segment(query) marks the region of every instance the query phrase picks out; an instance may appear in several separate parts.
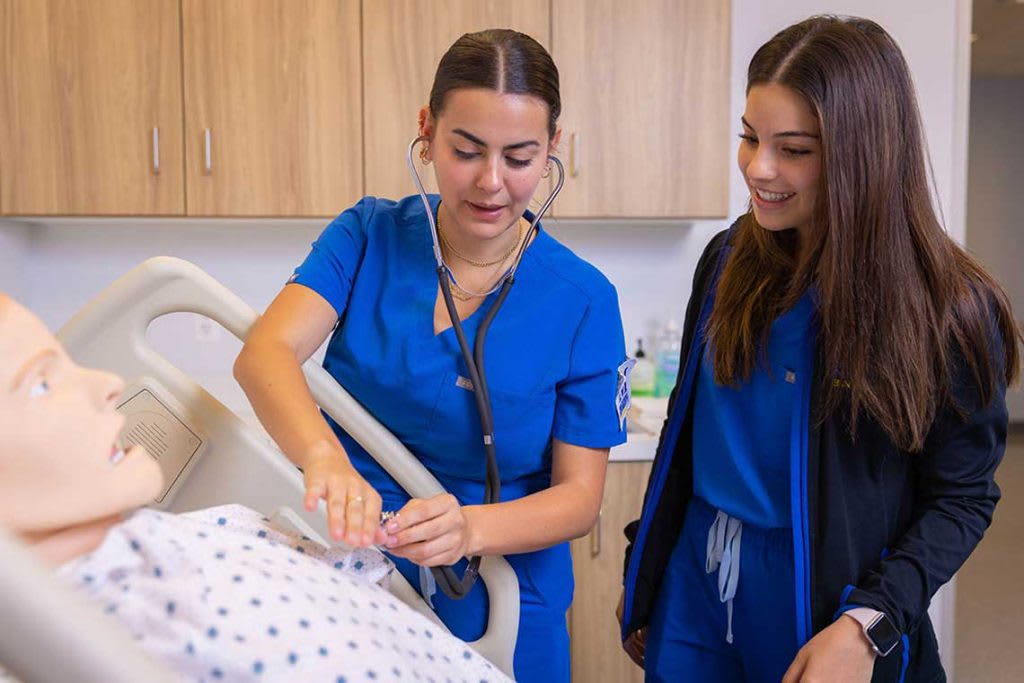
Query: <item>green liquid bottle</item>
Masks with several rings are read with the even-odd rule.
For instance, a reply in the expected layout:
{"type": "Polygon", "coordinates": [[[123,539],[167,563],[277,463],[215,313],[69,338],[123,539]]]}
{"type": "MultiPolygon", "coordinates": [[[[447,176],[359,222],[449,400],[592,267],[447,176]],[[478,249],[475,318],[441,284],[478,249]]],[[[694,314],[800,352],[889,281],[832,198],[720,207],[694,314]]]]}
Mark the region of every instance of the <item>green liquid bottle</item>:
{"type": "Polygon", "coordinates": [[[636,363],[630,376],[630,387],[632,396],[637,397],[647,397],[654,396],[655,392],[655,368],[653,363],[648,359],[643,347],[643,338],[637,340],[637,349],[635,353],[636,363]]]}

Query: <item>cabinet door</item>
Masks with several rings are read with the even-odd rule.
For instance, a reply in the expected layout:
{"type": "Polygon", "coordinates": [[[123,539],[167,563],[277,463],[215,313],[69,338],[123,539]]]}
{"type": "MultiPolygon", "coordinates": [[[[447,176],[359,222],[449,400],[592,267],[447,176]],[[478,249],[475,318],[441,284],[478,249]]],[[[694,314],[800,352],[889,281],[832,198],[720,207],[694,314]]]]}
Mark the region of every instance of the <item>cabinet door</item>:
{"type": "Polygon", "coordinates": [[[561,148],[570,176],[554,209],[560,217],[715,217],[727,214],[730,150],[729,131],[730,21],[728,0],[639,0],[625,4],[617,0],[552,0],[554,58],[560,69],[563,107],[561,148]]]}
{"type": "Polygon", "coordinates": [[[621,590],[623,561],[626,544],[622,531],[625,525],[639,516],[651,466],[651,462],[613,462],[609,464],[601,513],[598,522],[588,536],[571,542],[576,586],[570,617],[572,676],[574,682],[612,681],[624,683],[643,681],[643,671],[632,662],[621,647],[618,624],[614,613],[621,590]]]}
{"type": "Polygon", "coordinates": [[[362,155],[359,0],[182,0],[186,129],[187,214],[215,216],[332,216],[355,201],[362,195],[362,155]]]}
{"type": "Polygon", "coordinates": [[[83,214],[180,215],[184,210],[182,148],[181,60],[178,0],[0,0],[0,210],[7,215],[64,215],[83,214]]]}
{"type": "MultiPolygon", "coordinates": [[[[363,4],[363,58],[365,98],[366,152],[365,180],[368,194],[397,198],[415,193],[416,189],[407,169],[406,152],[409,143],[418,133],[418,110],[428,103],[430,90],[438,62],[450,45],[464,33],[491,28],[511,28],[529,34],[550,50],[550,0],[520,0],[515,3],[492,0],[374,0],[363,4]]],[[[416,157],[417,167],[429,192],[436,192],[432,167],[422,166],[416,157]]]]}

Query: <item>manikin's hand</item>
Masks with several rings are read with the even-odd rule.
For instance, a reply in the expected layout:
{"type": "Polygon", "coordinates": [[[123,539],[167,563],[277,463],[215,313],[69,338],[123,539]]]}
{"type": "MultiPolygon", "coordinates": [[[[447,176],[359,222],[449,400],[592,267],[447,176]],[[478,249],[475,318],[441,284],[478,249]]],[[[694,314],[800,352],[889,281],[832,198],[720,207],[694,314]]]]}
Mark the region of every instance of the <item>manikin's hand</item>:
{"type": "Polygon", "coordinates": [[[405,558],[418,565],[428,567],[454,564],[470,553],[471,527],[469,509],[461,506],[455,496],[445,493],[426,499],[411,499],[385,526],[386,532],[395,540],[387,542],[388,551],[397,556],[405,558]]]}
{"type": "Polygon", "coordinates": [[[817,682],[840,683],[868,683],[872,678],[875,655],[874,651],[864,635],[860,624],[850,616],[842,616],[803,646],[783,678],[783,683],[813,683],[817,682]]]}
{"type": "MultiPolygon", "coordinates": [[[[644,668],[646,639],[647,629],[645,627],[631,633],[622,644],[624,650],[629,656],[640,668],[644,668]]],[[[623,590],[620,595],[620,599],[615,613],[620,627],[622,623],[624,612],[624,600],[625,596],[623,590]]]]}
{"type": "Polygon", "coordinates": [[[380,525],[382,498],[358,473],[336,449],[323,448],[307,455],[303,462],[304,481],[306,490],[304,504],[307,510],[313,511],[321,498],[327,501],[328,524],[331,538],[355,547],[362,547],[387,543],[387,536],[380,525]]]}

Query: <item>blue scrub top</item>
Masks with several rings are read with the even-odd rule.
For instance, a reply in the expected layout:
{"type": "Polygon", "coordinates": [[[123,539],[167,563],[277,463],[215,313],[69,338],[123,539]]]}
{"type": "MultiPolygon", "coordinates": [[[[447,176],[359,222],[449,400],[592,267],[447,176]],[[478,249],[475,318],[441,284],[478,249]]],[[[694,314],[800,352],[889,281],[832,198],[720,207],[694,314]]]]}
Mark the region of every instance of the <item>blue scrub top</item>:
{"type": "Polygon", "coordinates": [[[790,488],[793,411],[804,409],[801,389],[810,382],[813,369],[812,323],[815,307],[811,293],[805,293],[792,308],[774,321],[769,332],[766,363],[757,365],[749,380],[737,387],[719,386],[715,382],[709,344],[702,355],[696,387],[693,435],[694,493],[716,508],[743,521],[765,529],[791,526],[790,488]]]}
{"type": "MultiPolygon", "coordinates": [[[[442,485],[465,505],[483,502],[485,457],[475,399],[458,379],[468,375],[453,329],[434,335],[433,318],[438,284],[429,226],[419,195],[397,201],[368,197],[330,222],[290,281],[313,289],[336,309],[340,321],[329,342],[323,366],[436,476],[442,485]]],[[[519,498],[551,486],[552,438],[584,447],[605,448],[623,443],[627,437],[615,411],[618,368],[625,358],[624,338],[615,289],[600,272],[541,230],[524,254],[513,287],[487,333],[485,363],[493,410],[502,500],[519,498]]],[[[533,585],[547,605],[564,610],[571,600],[572,574],[567,549],[562,560],[540,560],[545,551],[509,557],[526,593],[533,585]],[[543,576],[526,576],[527,565],[543,563],[543,576]]],[[[354,466],[382,496],[385,509],[399,509],[410,497],[352,438],[331,421],[354,466]]],[[[469,342],[497,294],[493,294],[463,324],[469,342]]],[[[436,216],[439,199],[435,194],[430,201],[436,216]]]]}

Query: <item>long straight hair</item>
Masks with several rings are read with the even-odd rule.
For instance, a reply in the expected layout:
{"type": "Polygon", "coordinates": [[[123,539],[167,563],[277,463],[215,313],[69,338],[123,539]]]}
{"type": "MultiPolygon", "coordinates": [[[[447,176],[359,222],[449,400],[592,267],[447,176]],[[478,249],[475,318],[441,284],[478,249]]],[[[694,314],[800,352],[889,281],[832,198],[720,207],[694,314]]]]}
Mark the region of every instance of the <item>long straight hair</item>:
{"type": "Polygon", "coordinates": [[[931,202],[922,127],[910,73],[900,49],[884,29],[872,21],[851,17],[815,16],[781,31],[757,51],[748,68],[747,90],[769,82],[790,87],[806,100],[820,123],[822,167],[809,237],[797,262],[795,231],[771,232],[758,225],[752,212],[743,217],[736,231],[708,325],[716,381],[727,386],[748,378],[764,357],[771,322],[812,287],[818,308],[818,351],[825,368],[824,398],[817,421],[842,410],[852,436],[865,412],[905,451],[920,451],[938,411],[948,405],[962,414],[971,407],[955,403],[950,384],[968,370],[976,387],[978,407],[989,404],[1000,379],[1012,384],[1019,372],[1018,341],[1020,337],[1004,292],[982,267],[945,234],[931,202]]]}

